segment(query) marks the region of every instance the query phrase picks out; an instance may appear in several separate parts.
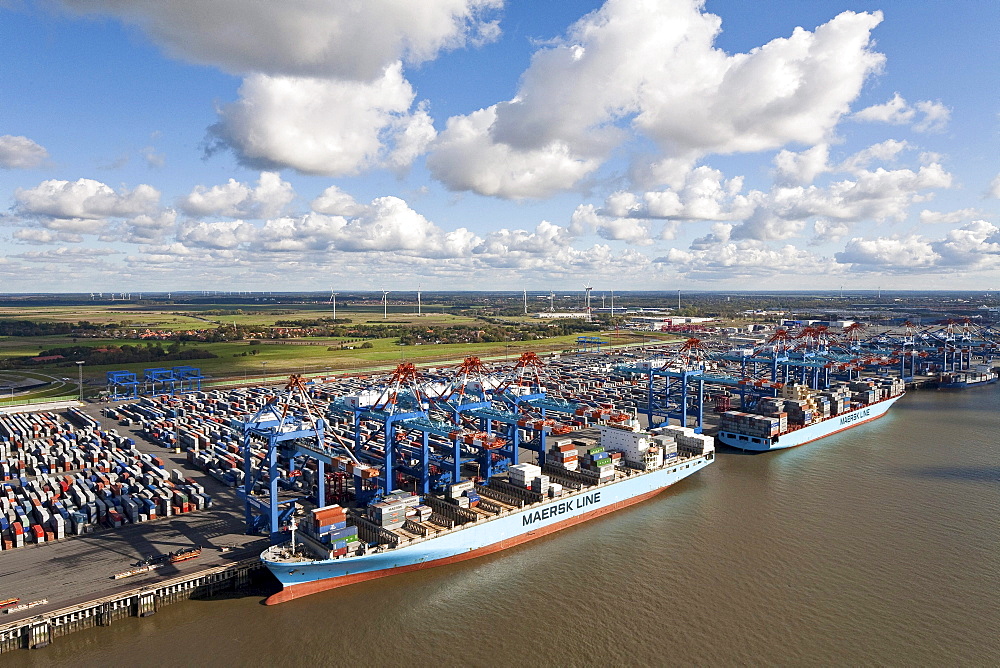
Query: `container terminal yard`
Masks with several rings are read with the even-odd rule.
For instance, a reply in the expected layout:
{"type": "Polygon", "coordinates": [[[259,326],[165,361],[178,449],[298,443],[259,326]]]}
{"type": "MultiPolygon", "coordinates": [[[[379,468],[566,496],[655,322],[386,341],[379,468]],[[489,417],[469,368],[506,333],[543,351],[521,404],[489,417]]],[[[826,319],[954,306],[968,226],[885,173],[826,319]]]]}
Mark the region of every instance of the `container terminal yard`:
{"type": "MultiPolygon", "coordinates": [[[[580,480],[574,447],[588,447],[595,472],[604,449],[593,447],[597,431],[639,419],[646,428],[670,426],[675,456],[700,456],[713,447],[705,440],[722,426],[732,436],[789,441],[786,434],[815,429],[839,416],[853,427],[853,413],[902,395],[903,386],[963,389],[995,381],[994,360],[1000,357],[1000,345],[991,332],[947,325],[919,330],[909,325],[868,335],[862,327],[791,324],[750,342],[705,332],[671,344],[617,351],[586,352],[543,359],[528,352],[511,364],[485,363],[475,358],[420,369],[401,363],[391,375],[364,374],[219,390],[191,384],[191,367],[182,367],[176,383],[161,373],[148,387],[126,372],[108,373],[109,390],[119,401],[58,406],[0,415],[0,503],[4,572],[0,594],[0,651],[44,646],[62,634],[132,615],[147,616],[171,601],[245,587],[254,576],[274,593],[278,585],[262,573],[261,551],[288,540],[290,528],[313,511],[360,499],[384,504],[388,492],[399,488],[421,496],[465,478],[510,480],[472,493],[451,491],[454,508],[431,500],[425,517],[354,518],[365,543],[397,546],[401,536],[413,541],[427,527],[467,513],[471,503],[493,508],[517,498],[539,504],[556,479],[568,486],[580,480]],[[514,479],[534,459],[550,474],[514,479]]],[[[300,539],[333,559],[343,557],[347,542],[320,535],[305,522],[300,539]]],[[[608,450],[610,470],[624,471],[608,450]]]]}

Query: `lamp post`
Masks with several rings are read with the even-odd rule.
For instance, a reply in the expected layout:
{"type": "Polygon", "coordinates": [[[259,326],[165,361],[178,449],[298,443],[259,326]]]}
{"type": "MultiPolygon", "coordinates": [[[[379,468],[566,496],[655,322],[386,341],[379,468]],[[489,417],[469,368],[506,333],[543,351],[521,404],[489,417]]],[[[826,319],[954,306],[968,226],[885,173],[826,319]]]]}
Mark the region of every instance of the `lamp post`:
{"type": "Polygon", "coordinates": [[[78,378],[79,396],[79,400],[82,401],[83,399],[83,387],[82,372],[82,368],[86,361],[76,361],[78,368],[78,378]]]}

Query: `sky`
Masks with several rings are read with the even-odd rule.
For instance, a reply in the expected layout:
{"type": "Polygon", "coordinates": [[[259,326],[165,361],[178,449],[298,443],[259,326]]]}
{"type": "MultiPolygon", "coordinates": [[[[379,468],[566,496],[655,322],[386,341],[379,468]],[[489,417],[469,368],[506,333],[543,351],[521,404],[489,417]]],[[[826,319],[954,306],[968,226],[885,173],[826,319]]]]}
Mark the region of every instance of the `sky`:
{"type": "Polygon", "coordinates": [[[606,0],[364,0],[212,0],[0,0],[0,293],[219,290],[581,290],[586,283],[597,290],[996,289],[1000,283],[1000,48],[995,37],[1000,3],[994,1],[606,0]]]}

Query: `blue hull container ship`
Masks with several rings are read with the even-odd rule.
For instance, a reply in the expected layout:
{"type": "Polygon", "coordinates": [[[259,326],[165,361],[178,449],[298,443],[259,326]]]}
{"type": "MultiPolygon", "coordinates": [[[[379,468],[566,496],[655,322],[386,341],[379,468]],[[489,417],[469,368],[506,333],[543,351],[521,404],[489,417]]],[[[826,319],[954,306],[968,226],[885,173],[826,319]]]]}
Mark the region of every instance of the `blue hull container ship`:
{"type": "Polygon", "coordinates": [[[419,496],[408,492],[395,492],[364,508],[325,507],[313,511],[313,520],[294,534],[290,543],[271,547],[260,555],[263,563],[280,582],[283,590],[267,599],[269,606],[321,591],[396,574],[454,563],[497,552],[647,500],[714,461],[714,438],[689,434],[677,438],[667,430],[641,431],[635,420],[625,424],[601,425],[600,445],[589,447],[568,439],[556,440],[541,466],[521,463],[481,484],[469,479],[450,485],[447,494],[419,496]],[[337,543],[323,540],[319,533],[334,531],[337,543]]]}
{"type": "Polygon", "coordinates": [[[998,379],[998,374],[994,371],[990,365],[979,365],[969,370],[942,373],[939,378],[938,387],[942,389],[963,389],[979,385],[986,385],[996,383],[998,379]]]}
{"type": "Polygon", "coordinates": [[[837,384],[824,391],[813,390],[803,385],[786,385],[781,389],[782,397],[760,399],[755,413],[732,411],[723,413],[717,438],[720,443],[748,451],[769,451],[799,446],[882,417],[905,392],[905,384],[899,378],[874,378],[837,384]]]}

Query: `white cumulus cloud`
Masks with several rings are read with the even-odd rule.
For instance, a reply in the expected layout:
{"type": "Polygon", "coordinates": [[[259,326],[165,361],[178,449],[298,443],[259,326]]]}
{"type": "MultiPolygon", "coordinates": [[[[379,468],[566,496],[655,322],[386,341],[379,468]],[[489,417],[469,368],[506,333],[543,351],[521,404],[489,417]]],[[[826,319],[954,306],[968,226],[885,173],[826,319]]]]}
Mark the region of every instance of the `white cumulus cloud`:
{"type": "Polygon", "coordinates": [[[415,114],[407,114],[415,97],[412,87],[402,74],[401,64],[397,62],[384,70],[381,76],[371,81],[360,81],[257,74],[246,77],[239,91],[240,99],[220,109],[220,121],[209,129],[220,145],[230,148],[244,164],[263,168],[290,167],[304,173],[334,176],[350,175],[385,162],[391,147],[397,148],[387,160],[394,167],[403,166],[421,151],[433,129],[423,108],[418,108],[415,114]]]}
{"type": "Polygon", "coordinates": [[[80,179],[74,182],[54,179],[44,181],[37,186],[27,189],[19,188],[14,192],[15,205],[13,209],[15,216],[24,222],[36,222],[48,229],[71,234],[94,234],[106,229],[109,219],[132,219],[146,215],[159,215],[160,192],[149,185],[142,184],[131,190],[124,188],[116,190],[105,184],[91,179],[80,179]]]}
{"type": "Polygon", "coordinates": [[[284,0],[280,2],[247,2],[243,0],[170,0],[61,0],[64,5],[80,12],[111,14],[140,27],[173,56],[243,74],[253,72],[306,77],[332,77],[361,80],[376,78],[386,65],[398,60],[416,64],[434,58],[441,50],[462,47],[469,39],[476,42],[495,37],[498,29],[492,15],[502,6],[502,0],[370,0],[349,3],[342,0],[284,0]]]}
{"type": "Polygon", "coordinates": [[[279,174],[272,172],[262,172],[255,188],[231,178],[226,184],[209,187],[197,186],[178,202],[180,209],[189,216],[224,216],[234,218],[248,218],[259,219],[279,216],[296,196],[291,184],[281,179],[279,174]]]}
{"type": "Polygon", "coordinates": [[[948,223],[954,224],[973,217],[980,215],[979,210],[972,208],[967,208],[948,212],[942,212],[932,211],[925,209],[920,212],[919,217],[920,222],[925,224],[948,223]]]}
{"type": "Polygon", "coordinates": [[[818,175],[831,170],[828,164],[829,154],[829,147],[825,144],[817,144],[816,146],[798,153],[787,150],[780,151],[774,158],[776,180],[781,183],[789,185],[806,185],[812,183],[818,175]]]}
{"type": "Polygon", "coordinates": [[[703,3],[695,0],[611,0],[570,27],[562,41],[537,51],[514,99],[448,121],[446,130],[431,149],[429,167],[449,188],[508,198],[539,197],[570,188],[592,172],[635,130],[658,142],[667,162],[675,160],[689,168],[692,160],[703,154],[766,150],[795,141],[811,145],[824,141],[857,95],[867,75],[882,65],[883,56],[870,50],[870,32],[881,20],[881,14],[845,12],[812,32],[798,28],[789,38],[776,39],[748,53],[728,55],[713,46],[721,24],[719,17],[703,12],[703,3]]]}
{"type": "Polygon", "coordinates": [[[860,171],[854,178],[834,182],[824,187],[813,186],[775,187],[760,202],[754,213],[734,228],[733,237],[753,239],[782,239],[797,235],[803,228],[804,222],[813,219],[824,219],[827,225],[871,220],[876,222],[905,220],[912,204],[926,199],[932,194],[925,191],[951,187],[952,175],[936,163],[913,170],[907,169],[887,170],[880,167],[872,171],[860,171]]]}
{"type": "Polygon", "coordinates": [[[316,211],[299,216],[288,216],[266,220],[262,226],[243,220],[214,222],[188,221],[179,226],[177,239],[188,248],[237,251],[304,252],[395,253],[420,257],[454,258],[467,256],[482,240],[465,228],[445,231],[414,210],[402,199],[390,196],[377,198],[367,205],[359,205],[347,194],[329,188],[320,198],[319,208],[340,213],[333,215],[316,211]]]}
{"type": "Polygon", "coordinates": [[[912,125],[914,132],[940,132],[945,128],[950,118],[950,109],[940,102],[928,101],[919,101],[911,106],[899,93],[895,93],[893,98],[885,103],[868,107],[853,114],[854,119],[867,122],[879,122],[897,125],[912,125]]]}
{"type": "Polygon", "coordinates": [[[360,215],[364,212],[364,206],[357,203],[353,197],[336,186],[330,186],[319,195],[311,204],[311,209],[316,212],[336,216],[352,217],[360,215]]]}
{"type": "Polygon", "coordinates": [[[727,56],[713,49],[704,31],[692,36],[696,48],[686,40],[654,62],[653,69],[641,89],[641,112],[635,122],[666,147],[678,153],[725,153],[766,150],[792,142],[814,145],[823,142],[860,92],[864,79],[884,63],[884,56],[870,49],[870,32],[882,21],[882,14],[845,12],[811,32],[797,27],[789,37],[776,39],[748,53],[727,56]]]}
{"type": "Polygon", "coordinates": [[[2,135],[0,139],[0,168],[9,169],[27,169],[39,166],[49,157],[48,151],[32,140],[24,136],[2,135]]]}
{"type": "Polygon", "coordinates": [[[942,265],[964,270],[1000,266],[1000,228],[984,220],[975,220],[959,228],[950,230],[943,239],[933,243],[933,247],[940,257],[942,265]]]}
{"type": "Polygon", "coordinates": [[[832,261],[791,245],[774,248],[757,241],[743,240],[743,241],[712,244],[705,248],[688,250],[670,249],[666,255],[656,258],[655,263],[669,266],[691,279],[711,281],[739,279],[760,279],[784,275],[793,276],[834,273],[838,270],[832,261]]]}
{"type": "Polygon", "coordinates": [[[222,106],[219,121],[209,128],[212,150],[229,147],[243,164],[263,170],[289,167],[308,174],[347,175],[375,167],[404,171],[436,135],[425,105],[408,114],[415,94],[402,73],[403,64],[418,64],[435,58],[444,50],[482,44],[499,37],[499,24],[496,18],[504,0],[367,0],[359,3],[336,0],[292,0],[276,3],[230,0],[161,2],[154,0],[60,0],[66,6],[78,12],[108,14],[138,26],[173,56],[221,68],[244,77],[238,100],[222,106]]]}
{"type": "Polygon", "coordinates": [[[468,115],[448,119],[445,130],[433,146],[426,162],[434,176],[452,190],[468,190],[485,195],[516,199],[525,198],[541,198],[569,188],[599,167],[601,160],[575,154],[566,142],[555,141],[537,148],[524,150],[492,140],[490,130],[498,113],[495,106],[468,115]]]}
{"type": "Polygon", "coordinates": [[[912,235],[901,237],[882,237],[871,239],[855,237],[848,242],[844,251],[834,255],[839,263],[853,265],[857,268],[902,272],[915,272],[934,267],[940,259],[930,242],[922,237],[912,235]]]}
{"type": "Polygon", "coordinates": [[[13,237],[18,240],[26,243],[42,245],[57,243],[81,243],[84,238],[80,235],[63,232],[54,232],[51,230],[43,228],[21,228],[14,231],[13,237]]]}
{"type": "MultiPolygon", "coordinates": [[[[852,173],[862,173],[874,162],[888,163],[894,161],[901,152],[912,147],[907,142],[889,139],[866,148],[850,156],[837,166],[834,171],[852,173]]],[[[924,164],[928,164],[939,161],[940,157],[935,156],[924,164]]]]}

